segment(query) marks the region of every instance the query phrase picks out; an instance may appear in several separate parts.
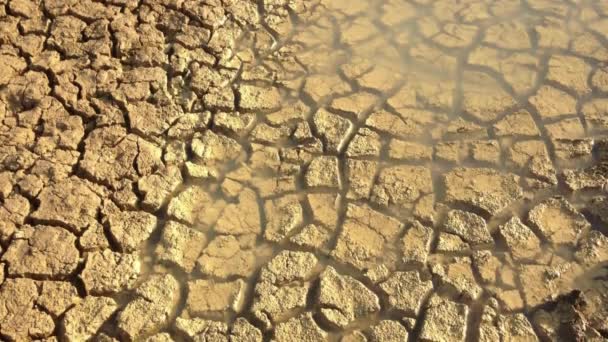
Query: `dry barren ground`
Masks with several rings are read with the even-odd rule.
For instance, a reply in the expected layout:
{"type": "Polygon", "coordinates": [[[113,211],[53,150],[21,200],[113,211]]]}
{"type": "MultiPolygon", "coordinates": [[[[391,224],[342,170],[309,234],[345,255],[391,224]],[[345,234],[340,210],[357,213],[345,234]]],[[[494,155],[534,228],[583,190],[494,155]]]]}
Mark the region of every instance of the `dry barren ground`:
{"type": "Polygon", "coordinates": [[[608,331],[608,1],[555,0],[0,0],[0,339],[14,341],[354,341],[606,341],[608,331]]]}

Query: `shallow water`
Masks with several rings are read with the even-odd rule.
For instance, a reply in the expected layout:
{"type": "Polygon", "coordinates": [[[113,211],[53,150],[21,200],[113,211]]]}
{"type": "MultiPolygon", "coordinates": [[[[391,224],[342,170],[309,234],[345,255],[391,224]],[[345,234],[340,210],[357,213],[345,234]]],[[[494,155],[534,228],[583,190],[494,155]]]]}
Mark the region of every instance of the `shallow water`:
{"type": "MultiPolygon", "coordinates": [[[[281,104],[263,114],[254,110],[256,121],[240,134],[233,134],[249,152],[249,161],[225,175],[225,182],[241,181],[256,192],[261,218],[258,239],[265,246],[270,239],[274,251],[295,250],[313,253],[321,262],[359,280],[380,295],[382,310],[353,318],[345,328],[321,308],[340,304],[323,302],[321,293],[335,289],[312,289],[305,308],[314,311],[319,325],[336,338],[341,335],[335,328],[366,329],[384,319],[400,319],[404,313],[380,284],[397,270],[417,271],[423,279],[433,280],[433,292],[469,306],[466,340],[479,338],[483,307],[498,297],[500,313],[525,312],[531,319],[537,305],[575,289],[587,290],[599,286],[605,256],[595,259],[598,264],[580,266],[574,255],[591,230],[606,231],[602,222],[590,226],[576,210],[584,210],[591,197],[601,194],[601,185],[575,191],[561,175],[564,170],[596,164],[591,151],[594,141],[605,136],[608,105],[600,99],[606,96],[604,63],[608,54],[604,37],[598,29],[606,20],[597,4],[575,5],[553,2],[435,2],[426,4],[401,1],[334,1],[312,6],[304,15],[293,15],[292,20],[270,29],[275,43],[259,49],[256,31],[244,36],[239,46],[251,45],[257,60],[243,68],[234,84],[258,84],[279,89],[281,104]],[[550,285],[521,270],[529,265],[545,265],[547,273],[562,266],[571,271],[550,285]],[[515,216],[523,228],[530,230],[522,245],[506,240],[500,229],[515,216]],[[450,229],[447,217],[452,208],[475,214],[483,228],[482,238],[470,221],[458,222],[450,229]],[[549,209],[538,222],[528,213],[553,196],[562,196],[578,209],[561,202],[558,209],[549,209]],[[429,237],[408,237],[414,221],[433,229],[429,237]],[[277,212],[268,203],[286,200],[291,209],[277,212]],[[463,182],[448,177],[461,167],[465,168],[463,182]],[[523,257],[517,248],[539,248],[523,257]],[[540,222],[567,211],[560,221],[540,222]],[[275,170],[257,178],[258,170],[275,170]],[[360,222],[359,215],[374,217],[360,222]]],[[[410,327],[412,336],[431,338],[441,329],[424,311],[410,327]]],[[[269,299],[262,294],[253,297],[253,320],[261,318],[255,309],[269,299]]],[[[287,314],[273,323],[302,314],[302,308],[280,309],[287,314]]],[[[334,293],[347,309],[350,299],[334,293]]],[[[248,107],[247,97],[240,96],[241,108],[248,107]]],[[[541,267],[529,269],[532,275],[545,270],[541,267]]],[[[464,329],[451,337],[465,338],[464,329]]],[[[252,285],[259,275],[252,271],[252,285]]],[[[421,302],[426,304],[431,292],[421,302]]]]}

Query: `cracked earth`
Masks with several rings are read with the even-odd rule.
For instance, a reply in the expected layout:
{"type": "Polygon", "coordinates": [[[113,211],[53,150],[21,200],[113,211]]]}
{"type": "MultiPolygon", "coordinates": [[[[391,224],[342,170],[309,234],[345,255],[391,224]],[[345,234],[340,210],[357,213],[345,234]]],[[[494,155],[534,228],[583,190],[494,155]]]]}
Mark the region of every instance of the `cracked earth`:
{"type": "Polygon", "coordinates": [[[585,0],[0,0],[0,341],[347,341],[606,341],[608,334],[608,2],[585,0]]]}

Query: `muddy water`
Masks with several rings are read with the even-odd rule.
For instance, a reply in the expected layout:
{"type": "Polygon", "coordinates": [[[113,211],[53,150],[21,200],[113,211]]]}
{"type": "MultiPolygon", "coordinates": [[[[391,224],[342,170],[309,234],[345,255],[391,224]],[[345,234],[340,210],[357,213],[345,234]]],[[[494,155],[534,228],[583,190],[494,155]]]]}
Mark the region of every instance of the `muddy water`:
{"type": "Polygon", "coordinates": [[[5,54],[28,65],[0,83],[0,98],[6,105],[6,136],[18,146],[31,134],[39,165],[6,158],[12,186],[0,194],[7,213],[18,211],[14,194],[31,205],[10,234],[0,231],[1,298],[7,300],[38,286],[40,295],[21,300],[0,316],[0,336],[17,341],[58,335],[68,340],[249,341],[452,341],[543,340],[608,338],[607,316],[608,210],[608,7],[600,1],[402,1],[146,1],[92,2],[96,15],[74,4],[22,6],[15,0],[4,6],[11,33],[45,37],[39,52],[13,42],[5,54]],[[36,249],[39,237],[26,227],[50,225],[74,239],[72,270],[53,270],[54,249],[36,249]],[[46,109],[65,108],[67,118],[50,120],[46,109]],[[49,30],[32,26],[37,6],[40,18],[51,22],[49,30]],[[46,303],[45,295],[64,300],[63,306],[46,303]],[[38,90],[23,85],[47,77],[38,90]],[[20,262],[22,255],[34,255],[34,261],[20,262]],[[44,321],[43,328],[28,328],[36,321],[44,321]],[[29,175],[42,185],[34,189],[29,175]]]}
{"type": "MultiPolygon", "coordinates": [[[[592,152],[596,141],[605,138],[608,110],[605,61],[608,57],[606,38],[599,29],[606,21],[599,3],[579,5],[545,1],[482,3],[379,1],[333,1],[313,6],[305,15],[293,13],[290,21],[268,28],[274,42],[260,49],[256,32],[246,33],[240,42],[243,55],[252,51],[256,58],[242,69],[233,84],[260,87],[258,101],[276,88],[281,95],[275,109],[243,94],[237,99],[242,113],[250,112],[256,115],[243,131],[227,133],[244,147],[247,157],[214,180],[219,201],[237,209],[224,211],[219,219],[250,228],[256,242],[246,249],[261,261],[237,276],[248,281],[247,304],[235,312],[259,324],[267,337],[285,338],[278,326],[302,329],[298,338],[368,338],[387,341],[400,340],[409,333],[410,339],[492,339],[487,331],[495,328],[501,337],[553,338],[537,308],[573,290],[605,291],[606,225],[588,213],[591,199],[603,198],[604,175],[593,175],[596,184],[578,185],[584,169],[600,163],[592,152]],[[278,299],[266,292],[258,268],[285,251],[312,253],[319,264],[302,285],[299,281],[286,286],[310,286],[305,301],[286,304],[277,308],[271,302],[278,299]],[[380,307],[365,311],[364,299],[348,291],[350,285],[325,284],[329,266],[371,292],[372,302],[379,299],[380,307]],[[443,306],[438,312],[462,324],[447,332],[430,301],[436,297],[459,307],[455,312],[443,306]],[[394,283],[396,273],[416,274],[421,283],[394,283]],[[518,318],[523,327],[502,326],[497,321],[518,318]],[[419,296],[412,312],[401,297],[419,296]],[[246,202],[239,196],[252,188],[256,201],[246,202]],[[594,244],[589,260],[582,256],[589,243],[594,244]],[[314,323],[306,322],[304,312],[314,312],[314,323]],[[433,290],[416,292],[427,280],[433,290]],[[345,317],[338,319],[327,308],[336,308],[345,317]]],[[[245,237],[223,226],[218,234],[216,221],[204,229],[211,244],[224,235],[245,237]]],[[[199,258],[199,272],[186,278],[215,278],[199,258]]],[[[215,122],[218,131],[230,123],[215,122]]]]}

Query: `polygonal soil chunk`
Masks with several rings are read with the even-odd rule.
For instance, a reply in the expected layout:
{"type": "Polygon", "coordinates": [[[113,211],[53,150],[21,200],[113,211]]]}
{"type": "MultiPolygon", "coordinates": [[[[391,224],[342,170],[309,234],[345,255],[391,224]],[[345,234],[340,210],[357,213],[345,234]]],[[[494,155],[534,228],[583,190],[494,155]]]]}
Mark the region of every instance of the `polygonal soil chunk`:
{"type": "Polygon", "coordinates": [[[150,236],[157,225],[157,217],[144,211],[123,211],[117,208],[113,203],[108,202],[104,209],[105,219],[109,226],[109,231],[112,237],[122,252],[132,252],[138,249],[150,236]]]}
{"type": "Polygon", "coordinates": [[[161,239],[156,249],[155,253],[159,261],[171,263],[177,266],[187,273],[191,272],[201,252],[207,243],[207,237],[201,232],[181,224],[174,221],[168,221],[165,225],[162,232],[161,239]]]}
{"type": "MultiPolygon", "coordinates": [[[[137,208],[138,206],[139,199],[136,193],[136,185],[127,180],[124,180],[121,185],[116,186],[116,190],[110,194],[110,199],[118,206],[123,209],[133,210],[137,208]]],[[[143,206],[148,207],[148,203],[143,206]]]]}
{"type": "Polygon", "coordinates": [[[535,256],[539,254],[541,250],[540,241],[534,233],[528,226],[524,225],[518,217],[513,217],[504,224],[500,226],[498,231],[501,237],[504,241],[508,249],[515,260],[533,260],[535,256]]]}
{"type": "Polygon", "coordinates": [[[474,245],[492,244],[493,240],[488,230],[485,220],[476,214],[459,210],[451,210],[447,215],[444,227],[444,231],[457,235],[466,241],[474,245]]]}
{"type": "Polygon", "coordinates": [[[409,271],[405,272],[395,272],[385,281],[380,284],[380,287],[388,297],[389,303],[392,308],[402,311],[406,314],[412,316],[417,316],[421,307],[423,301],[433,288],[433,284],[431,280],[423,281],[420,277],[418,271],[409,271]]]}
{"type": "Polygon", "coordinates": [[[526,27],[523,23],[516,21],[507,21],[505,22],[501,22],[490,26],[486,32],[485,40],[491,44],[504,49],[520,49],[522,50],[530,48],[530,40],[526,31],[526,27]]]}
{"type": "Polygon", "coordinates": [[[347,197],[354,200],[361,199],[369,199],[373,185],[375,173],[379,163],[375,161],[364,160],[346,159],[345,177],[348,185],[348,190],[347,197]]]}
{"type": "Polygon", "coordinates": [[[523,310],[525,307],[523,299],[519,290],[515,289],[513,290],[498,291],[496,295],[497,300],[505,311],[506,312],[515,312],[523,310]]]}
{"type": "Polygon", "coordinates": [[[608,163],[601,163],[584,169],[564,170],[563,173],[563,178],[565,183],[570,190],[575,191],[587,189],[604,189],[608,184],[608,163]]]}
{"type": "Polygon", "coordinates": [[[203,188],[199,186],[190,186],[181,192],[170,201],[168,209],[168,215],[176,220],[188,223],[190,225],[196,225],[204,229],[207,228],[217,220],[225,205],[225,202],[221,200],[216,200],[203,188]]]}
{"type": "Polygon", "coordinates": [[[361,128],[349,143],[345,153],[346,157],[370,157],[379,156],[382,145],[381,138],[379,134],[367,128],[361,128]]]}
{"type": "Polygon", "coordinates": [[[161,106],[146,102],[141,101],[127,104],[127,109],[129,117],[130,125],[134,132],[138,133],[144,136],[150,137],[160,135],[167,130],[170,126],[182,113],[179,107],[175,106],[161,106]]]}
{"type": "Polygon", "coordinates": [[[448,253],[451,252],[463,252],[470,249],[469,244],[465,242],[458,236],[453,234],[445,233],[440,233],[437,241],[436,252],[448,253]]]}
{"type": "Polygon", "coordinates": [[[85,341],[94,336],[101,327],[112,315],[119,307],[112,298],[106,297],[99,297],[87,296],[83,301],[67,311],[63,319],[63,324],[64,338],[69,341],[85,341]]]}
{"type": "MultiPolygon", "coordinates": [[[[256,143],[276,143],[281,140],[286,138],[292,133],[290,127],[286,126],[274,127],[269,125],[265,123],[260,123],[254,127],[251,131],[249,138],[252,141],[256,143]]],[[[263,151],[269,148],[265,146],[261,152],[262,153],[267,153],[270,151],[263,151]]],[[[246,129],[242,129],[241,132],[246,134],[246,129]]],[[[294,131],[293,137],[296,138],[297,136],[294,131]]],[[[304,122],[299,124],[304,125],[304,122]]],[[[272,148],[268,149],[272,151],[272,148]]]]}
{"type": "Polygon", "coordinates": [[[224,314],[230,310],[235,312],[239,312],[243,304],[244,298],[245,283],[241,279],[230,282],[221,282],[206,280],[197,280],[188,282],[188,295],[186,303],[186,310],[191,317],[203,316],[213,314],[224,314]]]}
{"type": "Polygon", "coordinates": [[[75,271],[80,260],[80,254],[76,246],[76,237],[64,228],[48,226],[31,226],[25,225],[15,232],[14,238],[1,259],[8,264],[8,274],[15,276],[31,276],[52,278],[68,276],[75,271]]]}
{"type": "Polygon", "coordinates": [[[584,128],[579,118],[567,118],[550,124],[546,124],[545,127],[547,131],[549,137],[558,141],[562,139],[566,141],[583,137],[585,134],[584,128]]]}
{"type": "Polygon", "coordinates": [[[471,157],[474,161],[484,163],[491,164],[499,166],[501,162],[501,148],[497,140],[490,140],[488,141],[474,141],[470,142],[471,157]]]}
{"type": "Polygon", "coordinates": [[[391,272],[387,266],[383,264],[379,264],[371,267],[366,270],[363,275],[365,279],[375,284],[377,284],[385,280],[390,276],[391,272]]]}
{"type": "Polygon", "coordinates": [[[183,181],[181,173],[179,168],[170,166],[150,175],[140,178],[137,183],[137,190],[143,194],[143,204],[145,208],[155,211],[161,208],[170,197],[170,196],[183,181]]]}
{"type": "Polygon", "coordinates": [[[87,293],[91,295],[104,295],[116,293],[131,288],[139,276],[141,269],[141,262],[136,254],[129,254],[117,253],[107,249],[102,251],[96,251],[88,254],[86,259],[85,266],[80,276],[83,281],[87,293]]]}
{"type": "Polygon", "coordinates": [[[462,107],[465,112],[484,122],[489,122],[498,118],[502,113],[511,108],[516,104],[512,96],[506,92],[498,82],[490,76],[484,73],[474,72],[465,76],[462,107]]]}
{"type": "Polygon", "coordinates": [[[434,193],[433,193],[422,196],[415,205],[413,209],[413,214],[415,218],[427,224],[435,225],[437,219],[439,206],[436,202],[436,198],[434,193]]]}
{"type": "Polygon", "coordinates": [[[239,240],[243,243],[244,237],[237,238],[231,235],[218,235],[215,239],[210,242],[204,250],[197,262],[197,269],[203,274],[221,278],[226,278],[232,276],[247,277],[253,274],[254,270],[271,254],[271,250],[265,246],[255,247],[244,245],[242,246],[239,240]]]}
{"type": "Polygon", "coordinates": [[[589,102],[585,103],[582,109],[583,116],[587,125],[589,129],[602,132],[608,130],[608,99],[596,99],[589,102]]]}
{"type": "Polygon", "coordinates": [[[278,285],[295,281],[303,281],[309,278],[315,270],[317,263],[317,259],[312,253],[306,252],[301,252],[285,250],[281,252],[270,261],[262,270],[260,276],[260,281],[266,281],[278,285]]]}
{"type": "Polygon", "coordinates": [[[227,70],[219,70],[213,69],[206,65],[202,64],[200,67],[193,71],[191,85],[193,89],[196,93],[206,93],[215,88],[221,88],[228,84],[229,80],[229,75],[230,74],[223,72],[227,70]]]}
{"type": "Polygon", "coordinates": [[[296,312],[306,307],[307,298],[310,288],[310,284],[297,282],[289,284],[281,284],[280,286],[268,281],[262,281],[255,285],[254,294],[254,301],[251,310],[256,318],[263,324],[265,329],[269,329],[278,322],[282,322],[289,318],[296,312]]]}
{"type": "Polygon", "coordinates": [[[253,234],[259,234],[262,232],[262,228],[260,216],[260,210],[255,192],[250,189],[245,189],[238,195],[238,203],[232,203],[227,205],[216,223],[215,230],[217,233],[224,234],[238,235],[253,234]]]}
{"type": "Polygon", "coordinates": [[[599,196],[592,199],[588,204],[586,210],[594,220],[598,220],[608,227],[608,197],[603,196],[599,196]]]}
{"type": "Polygon", "coordinates": [[[454,257],[446,260],[443,264],[434,262],[431,267],[431,271],[443,290],[451,293],[466,301],[471,301],[477,299],[482,292],[482,288],[478,285],[473,271],[471,259],[468,257],[454,257]]]}
{"type": "Polygon", "coordinates": [[[405,327],[396,321],[390,320],[382,320],[377,324],[373,326],[369,329],[370,341],[373,342],[380,342],[403,341],[407,341],[409,336],[408,332],[405,327]]]}
{"type": "Polygon", "coordinates": [[[556,245],[566,245],[575,246],[580,236],[590,229],[590,225],[583,215],[578,212],[574,207],[563,198],[551,198],[538,205],[530,211],[528,220],[533,227],[540,233],[543,238],[556,245]]]}
{"type": "Polygon", "coordinates": [[[398,221],[390,217],[380,213],[366,206],[357,206],[349,203],[347,213],[347,217],[335,248],[331,253],[332,257],[341,262],[352,265],[360,269],[364,269],[381,263],[385,263],[390,266],[396,262],[396,251],[390,249],[389,245],[396,239],[402,227],[398,221]]]}
{"type": "Polygon", "coordinates": [[[484,168],[457,168],[444,175],[445,188],[445,200],[450,203],[468,205],[476,209],[483,211],[486,215],[493,216],[521,197],[523,192],[518,184],[518,177],[512,174],[500,172],[492,169],[484,168]]]}
{"type": "Polygon", "coordinates": [[[492,284],[496,282],[497,278],[498,269],[502,266],[502,261],[493,255],[491,251],[485,250],[480,251],[474,251],[472,257],[474,267],[482,283],[490,283],[492,284]]]}
{"type": "Polygon", "coordinates": [[[493,341],[501,339],[512,341],[514,340],[533,341],[538,341],[531,324],[524,315],[520,313],[508,315],[497,314],[498,303],[495,299],[491,298],[485,308],[483,313],[479,331],[479,341],[493,341]]]}
{"type": "Polygon", "coordinates": [[[279,242],[289,235],[297,227],[303,222],[303,209],[296,196],[288,195],[272,200],[265,201],[264,209],[265,215],[266,213],[267,222],[264,235],[267,240],[272,241],[279,242]]]}
{"type": "Polygon", "coordinates": [[[93,186],[92,184],[77,177],[71,177],[60,182],[52,184],[41,191],[38,197],[40,205],[36,211],[31,215],[33,219],[55,225],[64,226],[77,233],[80,233],[97,220],[97,214],[101,201],[97,193],[92,190],[93,186]]]}
{"type": "Polygon", "coordinates": [[[552,55],[548,62],[548,68],[547,79],[557,83],[557,84],[575,91],[579,95],[583,95],[591,91],[587,81],[591,68],[583,59],[576,57],[560,55],[552,55]]]}
{"type": "Polygon", "coordinates": [[[293,120],[302,119],[310,110],[310,108],[300,100],[295,101],[291,101],[289,102],[281,108],[273,112],[266,115],[266,119],[270,125],[281,125],[293,120]]]}
{"type": "Polygon", "coordinates": [[[326,187],[337,188],[339,185],[338,164],[338,160],[336,157],[328,156],[320,156],[313,159],[308,167],[304,180],[307,186],[311,188],[318,187],[326,187]]]}
{"type": "Polygon", "coordinates": [[[576,113],[576,99],[564,92],[549,86],[543,86],[538,90],[537,94],[530,98],[531,104],[535,106],[540,116],[544,119],[549,119],[576,113]]]}
{"type": "Polygon", "coordinates": [[[600,232],[594,230],[591,231],[579,241],[575,255],[576,260],[584,266],[590,267],[592,268],[607,261],[608,261],[608,237],[600,232]]]}
{"type": "Polygon", "coordinates": [[[507,151],[507,163],[510,167],[514,167],[520,169],[524,168],[532,159],[537,158],[543,160],[547,160],[547,163],[550,163],[549,153],[546,145],[543,141],[537,140],[527,140],[525,141],[519,141],[514,143],[507,151]]]}
{"type": "Polygon", "coordinates": [[[60,316],[69,308],[78,301],[80,300],[76,287],[72,283],[65,281],[45,281],[41,283],[41,288],[40,295],[36,301],[37,304],[56,317],[60,316]]]}
{"type": "Polygon", "coordinates": [[[558,181],[556,175],[556,171],[550,159],[544,157],[533,157],[528,165],[526,171],[533,181],[538,181],[547,183],[552,185],[556,185],[558,181]]]}
{"type": "MultiPolygon", "coordinates": [[[[253,190],[244,187],[244,184],[238,181],[234,180],[230,178],[227,178],[222,181],[221,186],[221,190],[223,194],[233,200],[239,197],[239,202],[244,202],[249,205],[244,205],[240,208],[244,209],[248,209],[249,212],[253,212],[258,207],[250,205],[256,198],[255,193],[253,190]]],[[[223,214],[225,216],[227,211],[230,213],[235,213],[235,207],[231,207],[233,209],[226,209],[223,214]]],[[[257,221],[257,217],[256,219],[254,215],[254,221],[257,221]]]]}
{"type": "Polygon", "coordinates": [[[84,251],[92,251],[97,250],[106,249],[110,247],[109,242],[105,235],[103,224],[99,223],[90,227],[80,236],[79,241],[79,247],[84,251]]]}
{"type": "Polygon", "coordinates": [[[419,266],[426,264],[427,257],[430,250],[431,240],[433,236],[433,230],[417,221],[416,221],[410,225],[410,226],[400,241],[400,245],[402,252],[402,260],[404,263],[419,266]]]}
{"type": "Polygon", "coordinates": [[[242,146],[234,139],[215,133],[210,130],[206,130],[202,135],[195,135],[191,144],[192,151],[196,159],[196,163],[198,164],[207,166],[215,170],[219,167],[235,161],[242,155],[243,151],[242,146]]]}
{"type": "Polygon", "coordinates": [[[333,230],[336,225],[338,218],[338,207],[337,209],[338,197],[334,194],[326,194],[320,193],[318,194],[312,193],[307,195],[308,201],[311,208],[314,220],[320,222],[328,228],[333,230]]]}
{"type": "Polygon", "coordinates": [[[129,302],[126,306],[117,316],[117,328],[123,338],[130,340],[135,340],[155,334],[167,326],[170,318],[173,315],[180,296],[178,281],[170,274],[163,275],[155,275],[138,287],[135,292],[136,298],[129,302]]]}
{"type": "Polygon", "coordinates": [[[231,111],[235,110],[235,95],[231,87],[226,87],[222,88],[214,88],[210,90],[207,94],[203,95],[203,101],[205,104],[205,108],[215,110],[222,110],[231,111]]]}
{"type": "Polygon", "coordinates": [[[208,125],[211,119],[211,112],[205,111],[201,113],[189,113],[182,115],[172,124],[171,128],[167,132],[168,136],[173,138],[180,139],[187,139],[191,138],[197,132],[203,131],[208,125]]]}
{"type": "Polygon", "coordinates": [[[274,322],[279,322],[291,317],[295,310],[305,306],[310,284],[306,283],[302,284],[303,281],[308,280],[316,269],[317,261],[316,257],[311,253],[303,252],[283,251],[270,261],[261,271],[258,283],[255,288],[254,299],[252,310],[255,316],[264,324],[266,329],[270,328],[274,322]]]}
{"type": "Polygon", "coordinates": [[[310,342],[324,341],[328,334],[318,326],[310,312],[306,312],[296,317],[292,318],[286,322],[277,324],[272,341],[281,342],[295,341],[310,342]]]}
{"type": "Polygon", "coordinates": [[[428,161],[432,160],[433,149],[429,146],[423,144],[396,139],[391,139],[389,146],[389,157],[396,159],[417,162],[428,161]]]}
{"type": "Polygon", "coordinates": [[[281,96],[277,88],[273,87],[262,87],[250,85],[240,85],[238,90],[240,97],[239,103],[238,104],[241,109],[252,111],[267,111],[280,108],[281,102],[281,96]]]}
{"type": "Polygon", "coordinates": [[[539,341],[530,322],[523,314],[519,313],[518,314],[508,315],[499,315],[497,323],[503,341],[539,341]]]}
{"type": "Polygon", "coordinates": [[[318,103],[325,99],[326,97],[331,95],[335,96],[344,94],[350,90],[350,86],[337,75],[333,74],[315,74],[307,77],[303,90],[308,96],[318,103]]]}
{"type": "Polygon", "coordinates": [[[318,300],[321,307],[321,315],[325,320],[338,327],[344,327],[356,320],[364,318],[369,315],[380,310],[380,306],[378,297],[362,283],[349,276],[338,274],[334,268],[330,266],[320,275],[319,296],[318,300]]]}
{"type": "Polygon", "coordinates": [[[85,152],[82,160],[79,165],[85,173],[94,179],[105,184],[111,185],[125,178],[132,179],[136,176],[136,172],[133,166],[138,154],[138,138],[134,135],[127,134],[126,128],[118,126],[107,127],[96,129],[90,133],[85,141],[85,152]]]}
{"type": "Polygon", "coordinates": [[[593,87],[605,92],[608,91],[608,68],[603,67],[597,70],[596,70],[591,79],[591,83],[593,87]]]}
{"type": "Polygon", "coordinates": [[[190,319],[186,319],[178,317],[175,322],[175,330],[182,335],[193,341],[219,341],[223,342],[228,341],[227,337],[228,327],[225,323],[198,318],[190,319]]]}
{"type": "Polygon", "coordinates": [[[493,127],[495,134],[500,137],[505,136],[535,137],[540,135],[540,133],[533,118],[529,112],[525,111],[519,111],[509,115],[496,123],[493,127]]]}
{"type": "Polygon", "coordinates": [[[338,115],[333,114],[322,108],[313,115],[313,122],[316,130],[319,134],[325,145],[325,149],[329,152],[337,152],[342,150],[347,134],[351,128],[352,124],[350,121],[338,115]]]}
{"type": "Polygon", "coordinates": [[[44,122],[44,131],[43,135],[52,139],[54,143],[58,147],[75,150],[84,135],[84,130],[82,122],[82,118],[76,115],[69,115],[59,101],[50,97],[46,97],[42,101],[34,110],[39,112],[34,115],[39,115],[44,122]]]}
{"type": "Polygon", "coordinates": [[[384,110],[378,110],[370,114],[366,121],[366,125],[381,131],[400,137],[413,139],[422,135],[424,127],[417,122],[408,118],[405,119],[400,116],[384,110]]]}
{"type": "Polygon", "coordinates": [[[444,139],[449,140],[466,140],[477,139],[484,140],[488,138],[488,133],[487,128],[465,119],[461,117],[458,117],[450,122],[445,129],[444,139]]]}
{"type": "Polygon", "coordinates": [[[561,48],[568,49],[568,45],[570,40],[570,35],[564,27],[556,21],[550,21],[541,25],[535,26],[534,30],[537,34],[539,38],[539,46],[546,47],[561,48]]]}
{"type": "MultiPolygon", "coordinates": [[[[35,71],[27,71],[23,74],[12,79],[2,92],[3,93],[2,98],[9,99],[2,102],[10,103],[18,111],[32,108],[39,104],[44,97],[49,94],[50,90],[48,77],[44,73],[35,71]]],[[[7,27],[3,25],[3,31],[7,27]]]]}
{"type": "Polygon", "coordinates": [[[458,304],[438,296],[434,295],[430,300],[428,304],[425,319],[423,323],[421,332],[420,339],[424,341],[463,341],[465,337],[466,326],[468,311],[468,307],[462,304],[458,304]]]}
{"type": "Polygon", "coordinates": [[[543,303],[547,300],[559,294],[560,278],[558,273],[549,266],[541,265],[521,265],[519,271],[519,278],[521,283],[526,285],[522,289],[523,296],[527,307],[529,308],[533,308],[543,303]]]}
{"type": "MultiPolygon", "coordinates": [[[[589,138],[580,138],[582,135],[581,127],[573,127],[571,131],[576,133],[574,134],[565,134],[565,136],[570,135],[576,138],[559,138],[552,140],[552,142],[557,162],[568,167],[577,166],[581,164],[587,164],[592,162],[593,139],[589,138]]],[[[570,122],[577,126],[581,124],[575,120],[570,122]]],[[[554,128],[556,127],[548,127],[550,125],[546,125],[548,129],[554,128]]],[[[601,164],[597,166],[601,168],[601,164]]],[[[595,167],[591,167],[592,170],[595,167]]]]}
{"type": "Polygon", "coordinates": [[[230,335],[230,341],[239,342],[262,342],[262,335],[261,331],[250,323],[243,317],[240,317],[235,320],[230,335]]]}
{"type": "Polygon", "coordinates": [[[448,141],[446,142],[440,142],[436,144],[434,148],[435,152],[435,160],[449,163],[454,164],[460,164],[468,157],[469,153],[469,145],[460,141],[448,141]]]}
{"type": "MultiPolygon", "coordinates": [[[[390,92],[398,86],[403,76],[399,72],[399,68],[389,64],[375,64],[372,69],[361,75],[356,78],[356,82],[361,88],[373,91],[380,91],[384,93],[390,92]]],[[[347,38],[346,35],[349,33],[343,30],[342,35],[342,39],[347,38]]],[[[368,25],[367,32],[371,29],[368,25]]]]}
{"type": "Polygon", "coordinates": [[[404,166],[398,166],[388,167],[380,171],[377,181],[372,190],[372,200],[382,205],[389,206],[395,205],[405,208],[411,207],[415,201],[425,194],[431,193],[433,188],[431,173],[428,168],[419,166],[404,166]]]}
{"type": "Polygon", "coordinates": [[[22,341],[45,338],[51,335],[55,329],[55,325],[52,317],[48,314],[38,309],[35,304],[39,292],[35,281],[30,279],[19,278],[17,279],[7,279],[0,288],[0,301],[2,304],[0,307],[0,332],[4,338],[15,341],[22,341]]]}
{"type": "MultiPolygon", "coordinates": [[[[27,65],[24,59],[17,56],[15,56],[8,54],[3,55],[3,59],[0,63],[0,70],[2,70],[2,75],[0,79],[0,85],[4,86],[8,84],[13,78],[22,72],[26,69],[27,65]]],[[[26,6],[31,5],[35,5],[25,2],[21,2],[26,6]]],[[[12,3],[8,5],[14,8],[18,6],[12,3]]],[[[20,12],[13,9],[14,12],[20,12]]],[[[27,8],[24,12],[28,11],[27,8]]],[[[15,4],[19,4],[16,1],[15,4]]]]}
{"type": "Polygon", "coordinates": [[[255,118],[255,114],[242,114],[238,112],[233,112],[229,113],[225,112],[220,112],[214,115],[213,122],[215,127],[220,130],[237,136],[241,136],[249,130],[254,122],[255,118]]]}
{"type": "Polygon", "coordinates": [[[309,224],[309,225],[304,226],[300,232],[290,238],[290,242],[294,243],[294,244],[320,250],[324,249],[324,247],[329,241],[333,233],[332,229],[330,229],[322,225],[309,224]]]}

